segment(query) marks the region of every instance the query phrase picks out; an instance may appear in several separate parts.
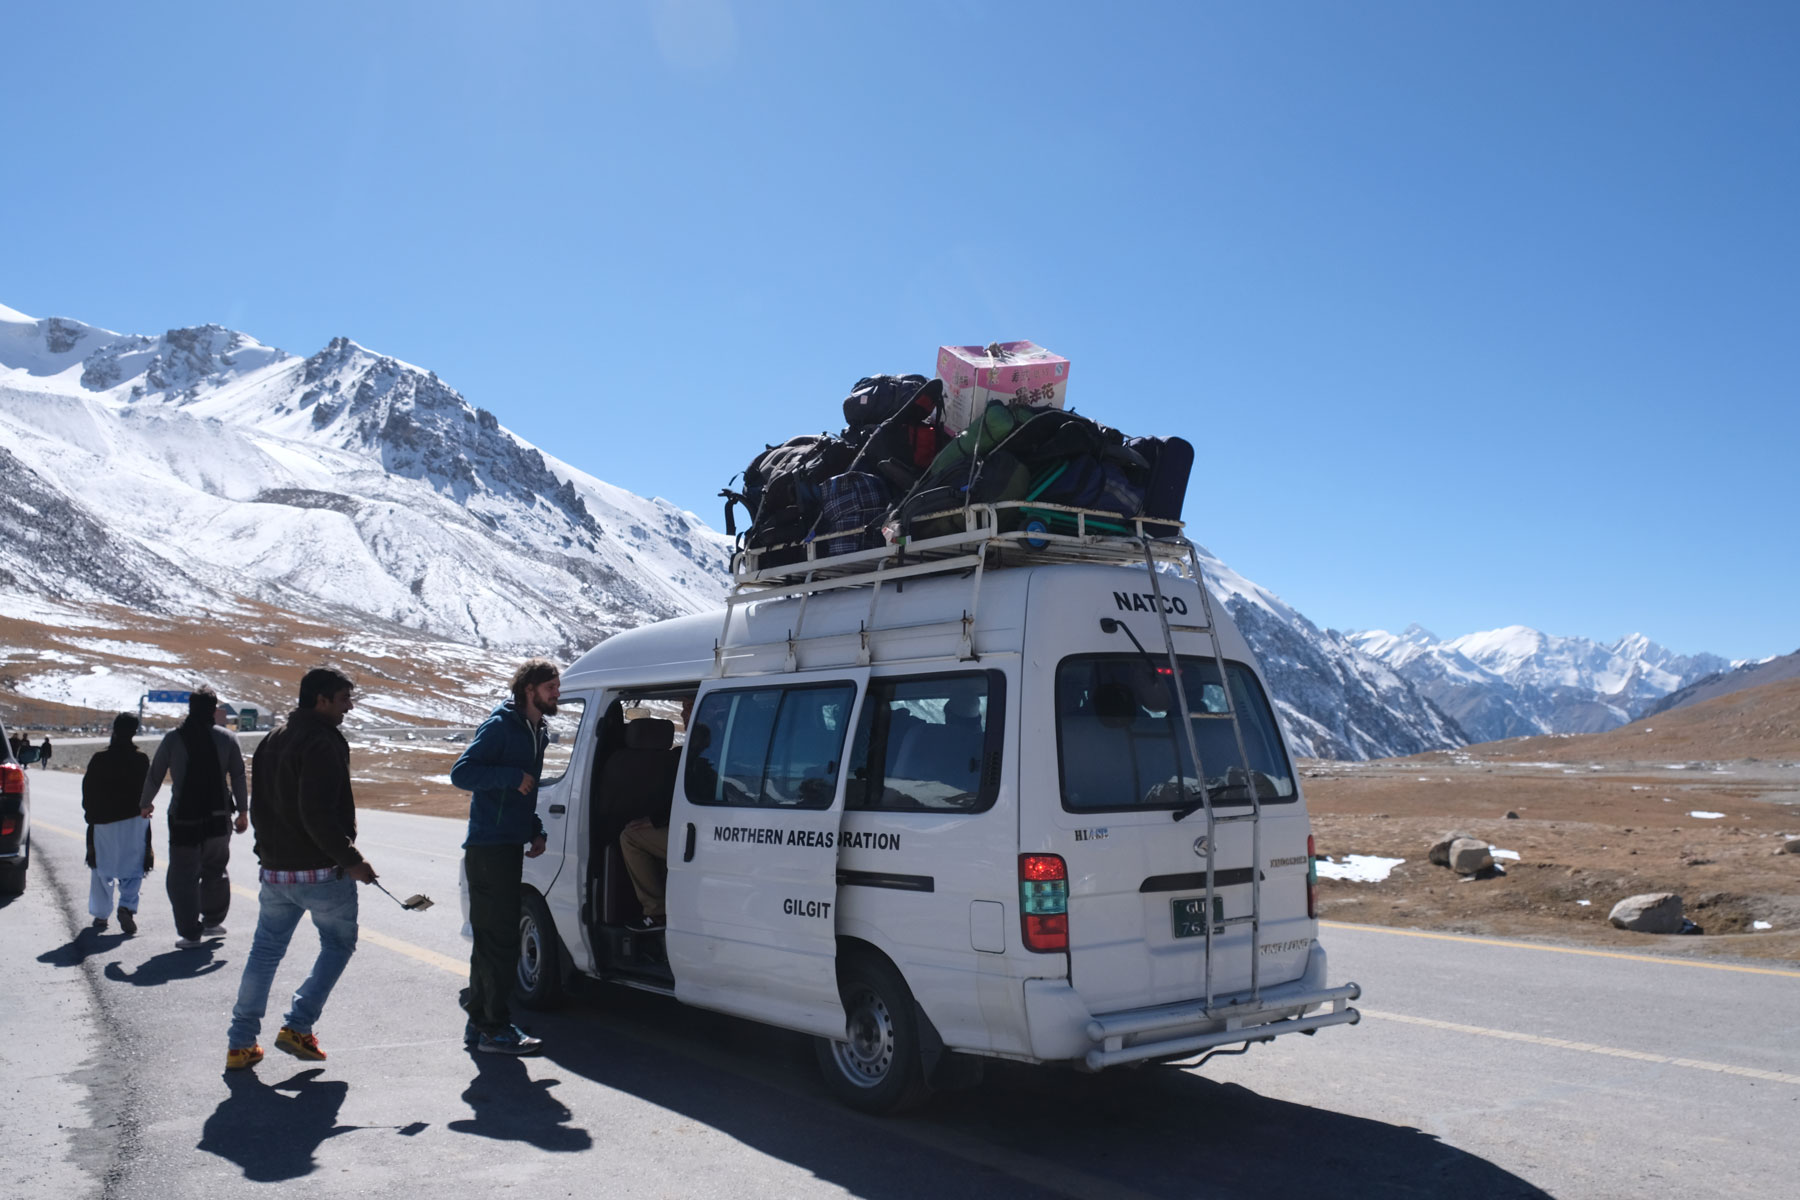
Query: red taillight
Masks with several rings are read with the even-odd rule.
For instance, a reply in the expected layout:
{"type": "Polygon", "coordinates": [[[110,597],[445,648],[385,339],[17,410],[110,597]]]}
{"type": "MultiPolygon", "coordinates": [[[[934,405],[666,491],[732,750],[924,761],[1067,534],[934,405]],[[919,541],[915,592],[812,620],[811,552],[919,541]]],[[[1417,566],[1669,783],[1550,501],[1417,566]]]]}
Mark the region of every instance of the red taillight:
{"type": "Polygon", "coordinates": [[[0,817],[0,837],[6,837],[14,835],[18,828],[17,818],[11,815],[0,817]]]}
{"type": "Polygon", "coordinates": [[[1058,855],[1026,854],[1019,857],[1019,887],[1023,940],[1028,949],[1038,952],[1062,952],[1068,949],[1068,924],[1067,911],[1068,889],[1066,864],[1058,855]]]}
{"type": "Polygon", "coordinates": [[[1317,919],[1317,874],[1314,836],[1309,833],[1307,843],[1307,914],[1309,919],[1317,919]]]}
{"type": "Polygon", "coordinates": [[[26,784],[24,768],[17,764],[0,764],[0,794],[9,795],[24,795],[26,784]]]}

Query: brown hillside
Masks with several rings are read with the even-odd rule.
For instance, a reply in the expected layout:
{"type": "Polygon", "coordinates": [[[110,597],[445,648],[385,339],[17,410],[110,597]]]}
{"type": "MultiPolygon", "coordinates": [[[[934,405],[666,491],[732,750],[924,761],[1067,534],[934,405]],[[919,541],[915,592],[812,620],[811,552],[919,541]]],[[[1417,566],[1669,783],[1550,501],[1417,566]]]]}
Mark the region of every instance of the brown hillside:
{"type": "Polygon", "coordinates": [[[1800,760],[1800,679],[1791,679],[1739,691],[1660,714],[1600,734],[1544,736],[1486,743],[1468,748],[1468,753],[1484,759],[1541,760],[1563,762],[1674,762],[1735,759],[1800,760]]]}

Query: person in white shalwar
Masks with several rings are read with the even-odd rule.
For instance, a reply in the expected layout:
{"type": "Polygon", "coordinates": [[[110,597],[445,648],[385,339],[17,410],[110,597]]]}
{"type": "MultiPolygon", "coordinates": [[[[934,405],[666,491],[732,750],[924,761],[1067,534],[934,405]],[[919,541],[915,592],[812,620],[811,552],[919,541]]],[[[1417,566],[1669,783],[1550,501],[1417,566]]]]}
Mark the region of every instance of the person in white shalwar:
{"type": "Polygon", "coordinates": [[[132,741],[140,724],[132,713],[121,713],[114,719],[110,744],[91,758],[82,780],[83,809],[89,828],[89,865],[91,869],[89,907],[93,929],[104,932],[115,913],[124,933],[135,934],[140,889],[145,871],[145,851],[149,820],[141,814],[140,797],[150,765],[149,759],[132,741]]]}

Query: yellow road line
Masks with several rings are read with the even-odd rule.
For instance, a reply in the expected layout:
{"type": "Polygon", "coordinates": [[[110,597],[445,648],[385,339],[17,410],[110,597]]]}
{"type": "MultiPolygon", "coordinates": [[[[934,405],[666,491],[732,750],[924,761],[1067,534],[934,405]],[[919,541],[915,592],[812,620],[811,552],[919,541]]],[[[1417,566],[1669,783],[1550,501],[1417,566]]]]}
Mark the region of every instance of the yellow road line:
{"type": "Polygon", "coordinates": [[[1508,1031],[1360,1008],[1361,1014],[1382,1020],[1414,1025],[1457,1033],[1581,1052],[1796,1085],[1800,1085],[1799,1075],[1605,1046],[1552,1037],[1508,1031]]]}
{"type": "Polygon", "coordinates": [[[32,822],[33,831],[42,829],[69,837],[85,840],[85,832],[80,833],[46,822],[34,818],[32,822]]]}
{"type": "Polygon", "coordinates": [[[1669,965],[1800,979],[1800,971],[1707,962],[1623,952],[1553,946],[1474,936],[1439,933],[1382,926],[1320,921],[1319,925],[1326,928],[1386,934],[1555,953],[1616,959],[1661,965],[1669,965]]]}

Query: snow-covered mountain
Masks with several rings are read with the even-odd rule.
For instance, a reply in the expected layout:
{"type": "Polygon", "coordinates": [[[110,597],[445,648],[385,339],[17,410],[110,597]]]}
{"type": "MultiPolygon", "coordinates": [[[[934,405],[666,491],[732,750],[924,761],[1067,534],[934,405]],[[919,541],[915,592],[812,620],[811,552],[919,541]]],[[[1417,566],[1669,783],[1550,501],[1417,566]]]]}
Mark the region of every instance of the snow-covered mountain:
{"type": "Polygon", "coordinates": [[[718,605],[727,581],[728,541],[665,500],[644,500],[558,461],[515,436],[431,373],[340,338],[304,360],[215,325],[170,331],[159,337],[123,336],[59,317],[39,321],[0,307],[0,534],[0,587],[168,613],[209,611],[224,597],[247,597],[306,613],[346,610],[471,644],[571,653],[620,628],[718,605]]]}
{"type": "Polygon", "coordinates": [[[1696,679],[1731,665],[1726,660],[1707,653],[1681,657],[1636,633],[1608,645],[1584,638],[1551,636],[1520,625],[1443,640],[1414,624],[1398,635],[1379,630],[1350,634],[1348,641],[1404,676],[1476,741],[1542,734],[1600,732],[1634,720],[1657,701],[1696,679]]]}
{"type": "MultiPolygon", "coordinates": [[[[36,320],[0,306],[0,616],[68,605],[120,605],[132,612],[179,618],[231,613],[242,624],[261,603],[342,629],[416,630],[423,637],[499,650],[572,654],[620,628],[719,605],[728,582],[729,543],[689,512],[615,488],[530,446],[432,374],[341,338],[303,359],[213,324],[154,336],[121,335],[63,318],[36,320]]],[[[1208,579],[1261,657],[1297,754],[1354,759],[1405,754],[1463,743],[1467,738],[1404,674],[1331,630],[1321,630],[1279,598],[1209,557],[1208,579]]],[[[80,696],[79,645],[61,643],[44,654],[61,664],[56,699],[80,696]]],[[[120,679],[113,690],[133,695],[139,684],[120,679]]]]}

